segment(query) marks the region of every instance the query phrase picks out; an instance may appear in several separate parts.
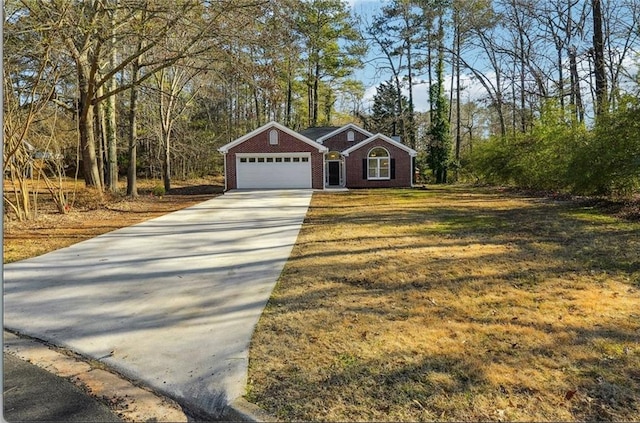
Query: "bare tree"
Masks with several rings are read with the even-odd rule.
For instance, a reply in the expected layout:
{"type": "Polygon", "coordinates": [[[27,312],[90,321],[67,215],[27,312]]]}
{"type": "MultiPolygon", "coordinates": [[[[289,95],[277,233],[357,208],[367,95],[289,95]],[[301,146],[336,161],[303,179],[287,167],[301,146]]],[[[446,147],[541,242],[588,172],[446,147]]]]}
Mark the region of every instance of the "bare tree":
{"type": "Polygon", "coordinates": [[[608,101],[606,71],[604,53],[604,41],[602,17],[602,9],[600,0],[592,0],[593,34],[593,46],[595,69],[596,115],[601,116],[607,109],[607,99],[608,101]]]}
{"type": "Polygon", "coordinates": [[[171,156],[172,134],[173,128],[176,121],[183,114],[198,92],[198,87],[191,84],[196,76],[202,72],[201,68],[190,66],[186,63],[185,66],[175,66],[164,69],[156,74],[154,77],[158,95],[158,101],[157,105],[160,122],[160,141],[163,148],[163,177],[164,187],[167,192],[171,189],[171,156]]]}
{"type": "MultiPolygon", "coordinates": [[[[55,126],[56,106],[50,107],[56,100],[55,88],[62,78],[64,67],[54,65],[52,58],[55,54],[50,32],[35,19],[20,13],[19,9],[8,8],[6,12],[5,27],[8,31],[5,36],[3,71],[3,174],[11,180],[10,191],[3,190],[3,199],[5,206],[12,210],[19,220],[27,220],[33,218],[37,210],[37,191],[33,184],[33,177],[43,177],[59,211],[66,213],[66,199],[62,190],[51,182],[45,173],[47,162],[59,158],[56,154],[49,155],[47,146],[34,145],[35,140],[44,136],[35,128],[52,119],[55,126]]],[[[58,166],[52,170],[62,170],[58,166]]]]}

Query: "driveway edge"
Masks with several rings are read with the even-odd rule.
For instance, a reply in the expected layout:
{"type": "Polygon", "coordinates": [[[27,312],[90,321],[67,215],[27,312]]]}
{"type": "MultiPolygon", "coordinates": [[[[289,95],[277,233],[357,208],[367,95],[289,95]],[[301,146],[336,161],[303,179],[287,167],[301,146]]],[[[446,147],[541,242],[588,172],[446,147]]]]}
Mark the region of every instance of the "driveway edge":
{"type": "Polygon", "coordinates": [[[274,422],[278,421],[275,417],[270,414],[260,407],[254,404],[249,402],[245,398],[240,397],[227,406],[224,411],[222,418],[225,421],[250,422],[274,422]]]}

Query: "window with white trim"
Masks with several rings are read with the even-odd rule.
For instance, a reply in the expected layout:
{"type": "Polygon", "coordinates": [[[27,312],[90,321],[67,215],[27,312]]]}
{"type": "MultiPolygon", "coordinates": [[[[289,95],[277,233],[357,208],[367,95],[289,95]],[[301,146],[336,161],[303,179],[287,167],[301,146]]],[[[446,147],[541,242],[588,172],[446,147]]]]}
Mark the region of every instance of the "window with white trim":
{"type": "Polygon", "coordinates": [[[369,152],[367,161],[368,165],[368,179],[375,180],[390,179],[390,159],[388,151],[384,148],[380,147],[376,147],[369,152]]]}
{"type": "Polygon", "coordinates": [[[269,144],[272,145],[278,145],[278,132],[276,129],[272,129],[269,133],[269,144]]]}
{"type": "Polygon", "coordinates": [[[351,142],[355,140],[355,135],[354,131],[350,130],[347,133],[347,141],[351,142]]]}

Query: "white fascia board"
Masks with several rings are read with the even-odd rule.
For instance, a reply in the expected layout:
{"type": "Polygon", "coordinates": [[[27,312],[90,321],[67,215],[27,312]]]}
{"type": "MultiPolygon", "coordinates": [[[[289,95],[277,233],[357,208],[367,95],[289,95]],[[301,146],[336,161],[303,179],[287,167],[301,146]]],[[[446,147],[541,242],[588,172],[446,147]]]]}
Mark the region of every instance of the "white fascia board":
{"type": "Polygon", "coordinates": [[[324,152],[328,151],[328,148],[274,121],[272,121],[227,144],[219,148],[218,151],[225,154],[232,148],[244,142],[258,134],[271,128],[275,128],[292,136],[297,139],[310,145],[318,149],[319,152],[324,152]]]}
{"type": "Polygon", "coordinates": [[[327,139],[340,133],[350,129],[363,133],[369,137],[373,136],[373,134],[363,129],[352,123],[349,123],[335,130],[330,133],[318,138],[317,142],[322,143],[327,139]]]}
{"type": "Polygon", "coordinates": [[[417,156],[417,152],[409,147],[394,140],[382,134],[378,133],[366,139],[344,151],[341,153],[345,156],[348,156],[352,152],[363,147],[368,144],[377,139],[381,139],[386,142],[395,146],[405,151],[412,157],[417,156]]]}

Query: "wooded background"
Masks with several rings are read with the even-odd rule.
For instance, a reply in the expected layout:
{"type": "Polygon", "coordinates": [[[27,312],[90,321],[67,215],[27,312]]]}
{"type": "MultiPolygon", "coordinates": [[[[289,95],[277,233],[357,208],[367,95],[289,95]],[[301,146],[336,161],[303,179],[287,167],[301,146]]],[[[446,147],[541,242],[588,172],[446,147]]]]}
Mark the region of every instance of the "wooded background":
{"type": "Polygon", "coordinates": [[[216,148],[273,119],[293,129],[355,122],[369,131],[401,136],[403,142],[420,152],[419,165],[423,181],[439,183],[458,180],[590,194],[632,197],[640,188],[640,81],[638,75],[640,24],[640,3],[636,0],[395,0],[384,3],[374,15],[356,16],[345,1],[324,0],[6,0],[4,26],[3,168],[5,179],[14,182],[4,194],[5,208],[24,220],[33,216],[29,193],[31,177],[44,179],[59,210],[65,213],[67,198],[59,182],[61,177],[79,177],[99,192],[118,190],[117,179],[126,175],[128,196],[137,196],[136,177],[162,178],[165,191],[170,189],[172,180],[222,173],[222,158],[216,148]],[[380,82],[370,108],[364,99],[366,88],[358,73],[364,65],[374,66],[380,82]],[[429,99],[428,110],[416,110],[416,90],[425,90],[429,99]]]}

